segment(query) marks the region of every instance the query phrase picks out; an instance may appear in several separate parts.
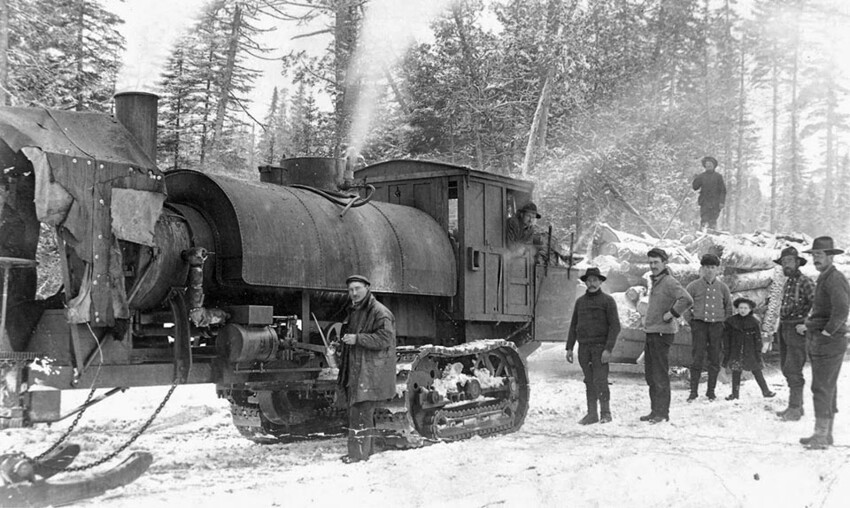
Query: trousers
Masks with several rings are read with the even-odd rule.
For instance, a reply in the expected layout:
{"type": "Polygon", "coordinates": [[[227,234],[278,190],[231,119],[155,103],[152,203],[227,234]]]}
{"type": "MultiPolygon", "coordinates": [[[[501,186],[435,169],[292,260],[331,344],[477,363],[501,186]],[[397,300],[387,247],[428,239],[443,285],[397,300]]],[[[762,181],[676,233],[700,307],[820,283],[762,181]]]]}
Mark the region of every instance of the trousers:
{"type": "Polygon", "coordinates": [[[658,416],[668,417],[671,397],[669,373],[669,351],[674,339],[675,334],[663,333],[647,333],[644,352],[645,368],[645,377],[649,390],[651,405],[651,412],[658,416]]]}
{"type": "Polygon", "coordinates": [[[837,411],[837,383],[847,346],[847,339],[843,337],[827,337],[820,333],[807,332],[807,344],[812,367],[812,378],[811,389],[813,396],[813,403],[816,418],[832,419],[837,411]]]}
{"type": "Polygon", "coordinates": [[[584,381],[588,397],[601,401],[607,401],[611,398],[608,384],[609,364],[601,362],[601,355],[605,348],[605,344],[579,344],[578,353],[579,364],[584,374],[584,381]]]}
{"type": "Polygon", "coordinates": [[[781,321],[779,329],[781,370],[788,384],[789,388],[802,388],[805,384],[805,379],[803,373],[803,369],[807,359],[807,340],[805,335],[798,334],[796,330],[796,325],[799,322],[789,322],[781,321]]]}
{"type": "Polygon", "coordinates": [[[691,321],[692,337],[692,363],[691,368],[699,370],[705,370],[716,373],[720,371],[720,363],[721,347],[725,325],[721,322],[708,322],[696,319],[691,321]]]}
{"type": "Polygon", "coordinates": [[[349,410],[348,456],[355,460],[364,460],[369,458],[373,450],[373,438],[375,430],[374,414],[377,403],[376,401],[362,401],[350,405],[349,410]]]}

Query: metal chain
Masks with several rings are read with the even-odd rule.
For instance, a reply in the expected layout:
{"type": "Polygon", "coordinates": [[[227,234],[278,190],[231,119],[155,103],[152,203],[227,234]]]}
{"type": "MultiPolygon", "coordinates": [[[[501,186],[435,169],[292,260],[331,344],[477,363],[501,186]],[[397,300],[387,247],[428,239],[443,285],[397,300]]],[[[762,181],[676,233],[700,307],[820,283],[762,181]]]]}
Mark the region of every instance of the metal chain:
{"type": "Polygon", "coordinates": [[[97,375],[92,384],[93,385],[83,405],[83,407],[77,414],[71,424],[61,436],[57,440],[57,441],[44,452],[33,459],[38,462],[53,451],[60,445],[62,444],[75,428],[83,415],[88,408],[91,401],[96,390],[95,385],[97,375]]]}
{"type": "Polygon", "coordinates": [[[93,468],[111,460],[127,448],[147,430],[164,407],[178,385],[175,379],[165,397],[153,413],[148,419],[129,439],[113,452],[91,463],[79,466],[55,468],[42,463],[41,466],[54,471],[75,472],[83,471],[93,468]]]}

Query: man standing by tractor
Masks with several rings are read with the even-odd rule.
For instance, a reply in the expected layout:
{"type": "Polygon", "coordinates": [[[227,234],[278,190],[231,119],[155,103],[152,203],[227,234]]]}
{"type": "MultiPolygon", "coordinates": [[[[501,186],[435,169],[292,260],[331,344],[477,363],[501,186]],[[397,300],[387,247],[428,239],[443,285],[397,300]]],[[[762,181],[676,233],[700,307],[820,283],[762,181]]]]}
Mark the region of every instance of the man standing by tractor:
{"type": "Polygon", "coordinates": [[[651,275],[651,285],[647,310],[644,319],[646,338],[644,353],[645,378],[648,385],[651,403],[651,412],[639,419],[653,423],[658,423],[669,420],[669,411],[671,396],[669,373],[669,351],[678,330],[678,317],[693,305],[693,299],[681,285],[669,272],[667,268],[668,254],[662,249],[655,247],[647,253],[651,275]]]}
{"type": "Polygon", "coordinates": [[[338,381],[342,393],[346,395],[349,411],[348,454],[342,458],[345,463],[367,460],[372,452],[375,431],[374,413],[378,402],[394,398],[396,391],[396,346],[395,319],[392,313],[371,294],[371,283],[365,276],[352,275],[346,279],[351,305],[349,314],[343,324],[343,346],[338,381]]]}
{"type": "Polygon", "coordinates": [[[717,161],[714,157],[706,156],[701,161],[705,171],[697,175],[694,179],[692,184],[693,190],[700,192],[698,203],[700,207],[700,229],[704,228],[715,229],[720,212],[725,203],[726,195],[726,187],[722,175],[715,171],[717,166],[717,161]]]}
{"type": "Polygon", "coordinates": [[[809,437],[800,438],[800,442],[809,449],[825,449],[833,444],[833,431],[834,416],[837,411],[837,381],[847,348],[846,323],[850,309],[850,286],[844,275],[836,269],[833,263],[834,256],[845,251],[834,248],[832,237],[823,236],[815,239],[811,249],[803,252],[811,253],[815,267],[820,273],[817,280],[811,312],[805,322],[809,357],[812,365],[812,381],[811,386],[815,416],[814,433],[809,437]]]}
{"type": "Polygon", "coordinates": [[[611,354],[620,331],[620,325],[616,302],[612,297],[601,290],[601,285],[606,279],[597,267],[590,267],[580,279],[587,285],[587,292],[576,300],[570,326],[566,348],[566,358],[569,363],[573,363],[573,346],[579,342],[578,360],[584,375],[584,382],[586,386],[587,413],[578,423],[584,425],[600,422],[607,423],[612,421],[610,406],[610,393],[608,384],[609,364],[611,354]],[[599,411],[597,414],[597,400],[599,404],[599,411]]]}
{"type": "Polygon", "coordinates": [[[701,257],[700,278],[690,283],[686,289],[694,301],[690,321],[692,333],[692,362],[690,370],[690,393],[687,401],[691,402],[698,398],[698,390],[701,373],[704,368],[708,371],[708,382],[706,397],[710,400],[716,400],[715,389],[720,368],[720,356],[724,330],[724,320],[732,315],[732,298],[728,286],[717,278],[720,267],[720,259],[716,255],[708,253],[701,257]]]}
{"type": "Polygon", "coordinates": [[[804,322],[812,306],[815,284],[811,279],[801,273],[800,267],[806,264],[807,260],[799,255],[796,248],[789,246],[782,250],[779,259],[773,261],[782,266],[783,272],[787,278],[783,288],[780,309],[779,336],[781,369],[789,388],[788,408],[776,413],[783,421],[799,421],[803,415],[803,393],[805,382],[803,371],[806,361],[806,329],[804,322]]]}

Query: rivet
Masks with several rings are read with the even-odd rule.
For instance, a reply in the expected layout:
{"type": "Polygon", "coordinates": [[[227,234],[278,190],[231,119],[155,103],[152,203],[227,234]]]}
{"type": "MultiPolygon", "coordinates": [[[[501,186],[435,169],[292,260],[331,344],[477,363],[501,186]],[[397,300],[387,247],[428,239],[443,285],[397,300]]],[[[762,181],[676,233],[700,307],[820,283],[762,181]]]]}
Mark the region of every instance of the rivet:
{"type": "Polygon", "coordinates": [[[73,158],[72,161],[72,163],[77,163],[77,159],[75,158],[73,158]]]}
{"type": "Polygon", "coordinates": [[[104,167],[103,163],[102,165],[101,163],[99,166],[100,169],[103,169],[104,167]]]}
{"type": "Polygon", "coordinates": [[[99,255],[96,254],[94,257],[94,259],[97,259],[95,260],[99,259],[99,255]]]}
{"type": "Polygon", "coordinates": [[[128,168],[128,173],[132,173],[134,171],[133,168],[128,168]]]}
{"type": "Polygon", "coordinates": [[[87,165],[91,165],[91,161],[89,161],[91,160],[87,161],[87,165]]]}
{"type": "Polygon", "coordinates": [[[98,284],[97,280],[95,280],[91,283],[95,286],[98,285],[98,284]]]}
{"type": "Polygon", "coordinates": [[[100,199],[99,202],[102,206],[103,205],[105,204],[105,201],[102,199],[100,199]]]}
{"type": "Polygon", "coordinates": [[[98,239],[102,239],[103,237],[102,233],[101,235],[100,233],[98,236],[98,239]]]}

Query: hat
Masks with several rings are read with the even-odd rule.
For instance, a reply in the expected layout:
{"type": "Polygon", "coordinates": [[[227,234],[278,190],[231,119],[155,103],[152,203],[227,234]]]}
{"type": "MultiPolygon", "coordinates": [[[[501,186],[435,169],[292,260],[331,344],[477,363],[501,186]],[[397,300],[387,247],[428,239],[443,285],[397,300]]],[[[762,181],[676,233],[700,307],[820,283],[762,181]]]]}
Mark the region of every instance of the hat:
{"type": "Polygon", "coordinates": [[[799,261],[799,265],[802,266],[806,264],[807,260],[800,256],[796,248],[792,246],[790,246],[783,249],[778,259],[774,260],[774,263],[781,265],[782,259],[786,256],[794,256],[799,261]]]}
{"type": "Polygon", "coordinates": [[[587,278],[591,276],[595,276],[599,279],[604,282],[606,279],[606,277],[602,275],[598,267],[589,267],[586,271],[586,273],[580,277],[581,282],[586,282],[587,278]]]}
{"type": "Polygon", "coordinates": [[[711,253],[707,253],[702,256],[700,262],[701,266],[720,266],[720,261],[719,257],[711,253]]]}
{"type": "Polygon", "coordinates": [[[701,159],[701,164],[704,168],[706,163],[706,162],[710,161],[713,162],[715,169],[718,165],[717,161],[714,157],[710,156],[706,156],[701,159]]]}
{"type": "Polygon", "coordinates": [[[365,276],[355,274],[350,276],[346,279],[346,285],[347,285],[353,282],[360,282],[368,286],[371,286],[371,283],[365,276]]]}
{"type": "Polygon", "coordinates": [[[647,256],[649,257],[653,257],[662,259],[665,263],[669,258],[668,254],[662,248],[655,247],[648,251],[647,256]]]}
{"type": "Polygon", "coordinates": [[[742,297],[738,297],[740,298],[735,299],[733,303],[733,307],[737,308],[741,303],[747,303],[750,307],[751,309],[755,309],[756,305],[754,301],[748,298],[742,297]]]}
{"type": "Polygon", "coordinates": [[[536,204],[532,202],[529,202],[524,205],[518,210],[517,215],[524,212],[531,212],[535,214],[537,219],[542,218],[538,211],[536,204]]]}
{"type": "Polygon", "coordinates": [[[832,238],[828,236],[822,236],[814,239],[812,246],[809,250],[803,251],[805,253],[811,253],[814,251],[824,251],[825,254],[830,255],[840,254],[844,252],[843,250],[834,248],[834,243],[832,238]]]}

